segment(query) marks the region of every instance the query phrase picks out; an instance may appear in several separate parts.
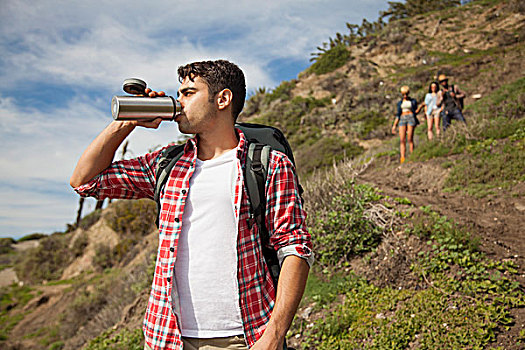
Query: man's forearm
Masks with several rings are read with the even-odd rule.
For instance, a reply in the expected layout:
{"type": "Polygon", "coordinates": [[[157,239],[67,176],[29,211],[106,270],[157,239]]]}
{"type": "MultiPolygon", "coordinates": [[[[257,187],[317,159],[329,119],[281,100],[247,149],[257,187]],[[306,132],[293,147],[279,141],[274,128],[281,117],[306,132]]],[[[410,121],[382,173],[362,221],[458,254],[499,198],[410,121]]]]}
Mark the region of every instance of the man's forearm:
{"type": "Polygon", "coordinates": [[[287,332],[291,324],[299,304],[303,295],[309,271],[309,265],[305,260],[296,256],[289,256],[284,259],[279,279],[276,298],[276,302],[269,322],[265,331],[265,336],[275,339],[281,344],[284,340],[287,332]]]}
{"type": "Polygon", "coordinates": [[[456,87],[455,91],[456,95],[457,100],[458,99],[465,98],[465,93],[458,88],[456,87]]]}
{"type": "Polygon", "coordinates": [[[118,122],[114,121],[103,130],[86,149],[80,158],[76,166],[70,179],[70,186],[77,187],[88,182],[110,165],[116,151],[125,138],[134,130],[135,124],[127,122],[118,122]]]}

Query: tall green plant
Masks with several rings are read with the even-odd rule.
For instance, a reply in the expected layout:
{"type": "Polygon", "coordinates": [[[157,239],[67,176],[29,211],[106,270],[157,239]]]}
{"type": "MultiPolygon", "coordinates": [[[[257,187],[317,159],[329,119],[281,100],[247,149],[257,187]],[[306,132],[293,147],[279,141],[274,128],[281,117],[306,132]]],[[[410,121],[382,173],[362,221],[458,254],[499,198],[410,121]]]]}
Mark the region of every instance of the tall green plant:
{"type": "Polygon", "coordinates": [[[315,63],[307,70],[318,75],[325,74],[331,72],[344,65],[351,57],[350,52],[346,46],[341,44],[333,47],[328,50],[323,54],[319,56],[315,63]]]}

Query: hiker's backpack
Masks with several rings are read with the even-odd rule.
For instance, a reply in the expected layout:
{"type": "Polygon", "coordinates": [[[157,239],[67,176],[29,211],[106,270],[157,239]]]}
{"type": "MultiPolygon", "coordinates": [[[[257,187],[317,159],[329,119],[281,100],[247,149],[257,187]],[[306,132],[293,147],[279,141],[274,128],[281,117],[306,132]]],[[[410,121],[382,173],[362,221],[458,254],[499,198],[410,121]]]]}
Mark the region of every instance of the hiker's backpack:
{"type": "MultiPolygon", "coordinates": [[[[448,91],[446,94],[448,99],[451,99],[455,105],[455,106],[461,110],[463,110],[464,106],[464,97],[460,98],[452,98],[449,93],[448,91]]],[[[455,92],[453,93],[457,94],[455,85],[451,84],[449,88],[449,90],[455,92]]],[[[445,107],[446,109],[446,106],[445,107]]]]}
{"type": "MultiPolygon", "coordinates": [[[[256,224],[259,230],[262,250],[275,287],[279,277],[280,267],[275,250],[268,247],[269,241],[269,233],[265,223],[266,201],[265,186],[268,170],[270,150],[274,149],[287,155],[291,162],[295,164],[292,150],[283,133],[278,129],[270,126],[246,123],[239,123],[234,125],[243,132],[248,142],[248,149],[244,173],[245,184],[250,205],[250,224],[256,224]]],[[[158,207],[157,226],[159,226],[160,208],[160,194],[167,180],[172,169],[184,152],[184,144],[167,147],[162,153],[157,166],[155,194],[154,199],[158,207]]],[[[302,189],[299,184],[299,194],[302,195],[302,189]]]]}

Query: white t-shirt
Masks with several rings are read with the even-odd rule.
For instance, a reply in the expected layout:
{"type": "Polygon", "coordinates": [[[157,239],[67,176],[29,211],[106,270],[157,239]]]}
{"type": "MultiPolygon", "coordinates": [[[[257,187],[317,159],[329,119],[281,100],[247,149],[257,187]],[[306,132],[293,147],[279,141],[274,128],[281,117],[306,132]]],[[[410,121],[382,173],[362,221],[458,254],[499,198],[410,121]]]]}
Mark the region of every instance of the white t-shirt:
{"type": "Polygon", "coordinates": [[[197,160],[195,171],[190,181],[190,187],[182,220],[182,229],[178,243],[178,250],[175,268],[175,279],[181,307],[181,331],[183,336],[198,338],[226,337],[243,334],[242,320],[240,312],[237,273],[237,235],[238,231],[234,208],[234,188],[237,175],[237,167],[236,148],[217,158],[205,161],[197,160]]]}

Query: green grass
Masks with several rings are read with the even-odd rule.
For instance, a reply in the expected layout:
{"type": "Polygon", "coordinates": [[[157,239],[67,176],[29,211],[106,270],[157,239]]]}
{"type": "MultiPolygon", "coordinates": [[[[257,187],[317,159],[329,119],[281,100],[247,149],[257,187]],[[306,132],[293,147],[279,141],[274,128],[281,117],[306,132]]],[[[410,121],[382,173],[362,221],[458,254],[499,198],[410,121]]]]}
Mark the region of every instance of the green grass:
{"type": "Polygon", "coordinates": [[[363,148],[351,142],[344,142],[341,138],[334,136],[329,136],[318,138],[317,140],[309,145],[301,148],[299,147],[294,149],[294,153],[298,166],[299,171],[301,175],[308,174],[317,169],[332,165],[346,158],[350,159],[362,153],[363,152],[363,148]]]}
{"type": "Polygon", "coordinates": [[[428,250],[421,252],[411,266],[412,271],[427,287],[423,289],[413,290],[387,287],[381,288],[352,273],[321,274],[317,269],[309,279],[305,293],[305,303],[314,303],[314,309],[323,315],[314,322],[297,319],[291,330],[291,334],[303,334],[302,349],[405,349],[413,347],[420,349],[482,349],[495,340],[496,331],[505,331],[514,323],[509,311],[513,308],[525,306],[525,298],[518,283],[511,278],[517,271],[512,262],[492,261],[477,250],[477,242],[469,238],[469,233],[446,218],[434,213],[428,208],[421,208],[427,214],[415,225],[407,228],[407,233],[428,241],[428,250]]]}
{"type": "Polygon", "coordinates": [[[525,150],[523,146],[525,139],[521,137],[521,140],[513,142],[505,141],[498,141],[490,139],[470,145],[467,149],[468,156],[462,158],[456,161],[450,173],[445,182],[445,189],[449,191],[464,191],[471,195],[478,197],[482,197],[491,194],[500,189],[510,190],[516,183],[525,181],[525,175],[523,165],[525,162],[525,150]]]}
{"type": "Polygon", "coordinates": [[[369,251],[378,245],[381,239],[382,230],[364,216],[364,212],[369,203],[377,201],[382,197],[377,191],[367,185],[356,185],[349,183],[350,193],[334,196],[328,211],[318,212],[311,228],[312,235],[316,249],[316,258],[318,263],[323,266],[338,266],[345,265],[352,257],[369,251]]]}
{"type": "Polygon", "coordinates": [[[525,78],[520,78],[497,89],[484,98],[466,107],[465,112],[468,117],[469,128],[461,130],[452,138],[447,131],[443,140],[429,142],[422,136],[410,159],[418,161],[424,161],[434,158],[441,158],[453,155],[458,155],[457,159],[445,163],[451,170],[445,182],[445,192],[463,191],[478,198],[497,193],[500,188],[509,190],[518,182],[525,181],[523,166],[525,162],[525,78]]]}
{"type": "MultiPolygon", "coordinates": [[[[496,119],[497,123],[491,125],[492,127],[483,128],[489,130],[495,127],[499,129],[507,123],[511,123],[511,125],[515,126],[516,119],[522,119],[525,112],[525,77],[520,77],[513,82],[502,86],[494,91],[489,95],[465,108],[466,111],[471,111],[473,114],[481,116],[482,118],[490,121],[496,119]]],[[[500,137],[507,137],[503,135],[500,137]]],[[[484,136],[482,133],[480,136],[484,136]]]]}
{"type": "Polygon", "coordinates": [[[8,339],[9,332],[29,313],[22,311],[23,307],[35,296],[34,290],[27,286],[19,286],[14,284],[8,287],[5,287],[0,290],[0,341],[8,339]],[[19,312],[13,314],[11,310],[16,310],[19,312]]]}
{"type": "MultiPolygon", "coordinates": [[[[465,147],[468,143],[467,139],[463,135],[459,135],[456,141],[452,143],[446,142],[440,142],[439,140],[427,141],[421,142],[415,146],[414,151],[410,156],[410,160],[419,161],[426,161],[435,158],[440,158],[462,153],[465,147]]],[[[427,136],[423,136],[419,138],[421,140],[427,136]]]]}
{"type": "Polygon", "coordinates": [[[434,51],[429,52],[429,56],[433,56],[438,58],[436,65],[442,66],[444,65],[454,67],[458,67],[473,63],[475,61],[477,61],[485,57],[492,57],[497,55],[503,52],[504,48],[499,47],[495,47],[484,50],[472,50],[472,52],[466,53],[462,51],[455,53],[448,53],[444,52],[434,51]]]}
{"type": "Polygon", "coordinates": [[[14,306],[18,306],[18,307],[26,305],[28,301],[34,297],[33,289],[28,286],[11,285],[11,286],[3,288],[0,292],[0,316],[6,313],[8,309],[14,306]]]}
{"type": "Polygon", "coordinates": [[[131,330],[125,329],[116,330],[110,329],[94,339],[90,341],[88,345],[83,349],[88,350],[124,349],[131,350],[143,350],[144,339],[142,330],[138,329],[131,330]]]}

